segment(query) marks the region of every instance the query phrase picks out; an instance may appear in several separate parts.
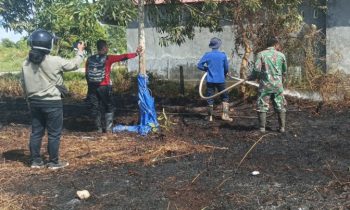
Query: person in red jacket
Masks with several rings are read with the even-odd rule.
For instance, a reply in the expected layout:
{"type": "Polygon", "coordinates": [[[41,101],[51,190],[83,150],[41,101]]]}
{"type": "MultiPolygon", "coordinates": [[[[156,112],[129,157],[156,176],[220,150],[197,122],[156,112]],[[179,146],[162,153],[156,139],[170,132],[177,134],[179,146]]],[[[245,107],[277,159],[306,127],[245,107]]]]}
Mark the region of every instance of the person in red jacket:
{"type": "Polygon", "coordinates": [[[98,40],[96,44],[98,53],[89,57],[86,63],[86,77],[88,85],[88,95],[89,101],[91,105],[91,113],[94,118],[95,125],[98,132],[112,132],[114,106],[112,100],[112,81],[110,77],[112,64],[118,62],[134,58],[138,56],[142,49],[138,47],[135,53],[130,53],[118,55],[107,55],[109,50],[107,42],[104,40],[98,40]],[[105,114],[105,128],[102,128],[102,115],[103,111],[105,114]]]}

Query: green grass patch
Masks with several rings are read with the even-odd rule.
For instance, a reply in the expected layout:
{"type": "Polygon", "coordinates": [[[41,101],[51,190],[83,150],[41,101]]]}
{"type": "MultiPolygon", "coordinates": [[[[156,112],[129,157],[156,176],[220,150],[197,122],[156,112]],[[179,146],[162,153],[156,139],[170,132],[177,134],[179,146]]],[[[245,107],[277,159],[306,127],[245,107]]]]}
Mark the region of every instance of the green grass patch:
{"type": "Polygon", "coordinates": [[[85,74],[81,72],[67,72],[63,74],[63,77],[65,82],[72,81],[77,81],[81,80],[85,81],[85,74]]]}
{"type": "MultiPolygon", "coordinates": [[[[163,98],[179,98],[187,97],[195,100],[199,99],[198,90],[198,82],[185,82],[185,93],[183,96],[180,90],[180,85],[178,81],[172,81],[164,80],[152,74],[149,74],[149,84],[148,86],[151,91],[151,93],[154,97],[163,98]]],[[[115,66],[111,74],[111,78],[113,83],[113,94],[135,94],[138,92],[137,81],[137,72],[128,72],[126,66],[115,66]]],[[[80,72],[66,72],[64,75],[64,82],[66,86],[71,94],[71,98],[79,100],[85,98],[87,91],[87,84],[84,73],[80,72]]],[[[23,96],[23,91],[20,84],[19,74],[7,74],[0,76],[0,97],[14,97],[23,96]]]]}
{"type": "Polygon", "coordinates": [[[21,69],[21,67],[28,54],[28,48],[20,48],[12,47],[10,48],[0,45],[0,72],[7,72],[20,71],[21,69]]]}

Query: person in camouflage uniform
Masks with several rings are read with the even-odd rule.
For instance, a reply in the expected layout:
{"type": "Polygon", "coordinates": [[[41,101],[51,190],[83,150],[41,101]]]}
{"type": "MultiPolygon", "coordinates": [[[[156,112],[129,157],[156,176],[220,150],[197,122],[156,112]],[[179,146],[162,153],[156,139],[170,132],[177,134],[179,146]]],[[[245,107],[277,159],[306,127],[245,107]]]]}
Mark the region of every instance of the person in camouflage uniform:
{"type": "Polygon", "coordinates": [[[284,89],[283,84],[287,70],[286,58],[284,54],[280,52],[280,45],[279,41],[277,37],[270,37],[267,43],[268,48],[258,53],[253,71],[247,80],[259,80],[259,96],[257,102],[257,107],[260,130],[261,132],[265,132],[266,118],[266,113],[269,109],[269,103],[271,99],[274,109],[278,113],[279,129],[280,132],[285,132],[285,128],[286,108],[285,110],[286,102],[283,93],[284,89]]]}

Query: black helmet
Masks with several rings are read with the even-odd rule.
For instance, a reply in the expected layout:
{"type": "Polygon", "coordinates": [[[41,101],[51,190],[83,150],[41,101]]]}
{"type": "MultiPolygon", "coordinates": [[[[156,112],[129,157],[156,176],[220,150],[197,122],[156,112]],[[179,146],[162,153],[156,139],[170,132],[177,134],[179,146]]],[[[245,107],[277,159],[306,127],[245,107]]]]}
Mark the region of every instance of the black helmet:
{"type": "Polygon", "coordinates": [[[43,50],[49,52],[50,52],[52,48],[54,43],[55,37],[54,35],[47,31],[42,29],[38,29],[31,34],[28,40],[29,44],[30,45],[32,49],[36,49],[43,50]]]}

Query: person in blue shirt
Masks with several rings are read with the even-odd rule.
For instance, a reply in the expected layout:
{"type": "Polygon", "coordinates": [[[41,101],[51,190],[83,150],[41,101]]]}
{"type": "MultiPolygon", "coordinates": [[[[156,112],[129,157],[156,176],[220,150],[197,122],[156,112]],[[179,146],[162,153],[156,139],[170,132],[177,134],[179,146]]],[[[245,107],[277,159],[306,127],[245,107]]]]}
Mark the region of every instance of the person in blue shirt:
{"type": "MultiPolygon", "coordinates": [[[[222,41],[218,38],[215,37],[210,40],[209,46],[213,51],[205,53],[198,63],[197,68],[202,71],[206,71],[208,73],[206,79],[207,83],[207,96],[213,96],[216,88],[220,92],[226,88],[225,82],[225,78],[228,72],[228,62],[226,54],[223,52],[219,51],[222,41]]],[[[233,119],[229,117],[229,97],[227,91],[221,95],[223,111],[222,116],[222,120],[228,121],[232,121],[233,119]]],[[[209,121],[212,121],[214,99],[208,99],[208,109],[209,121]]]]}

